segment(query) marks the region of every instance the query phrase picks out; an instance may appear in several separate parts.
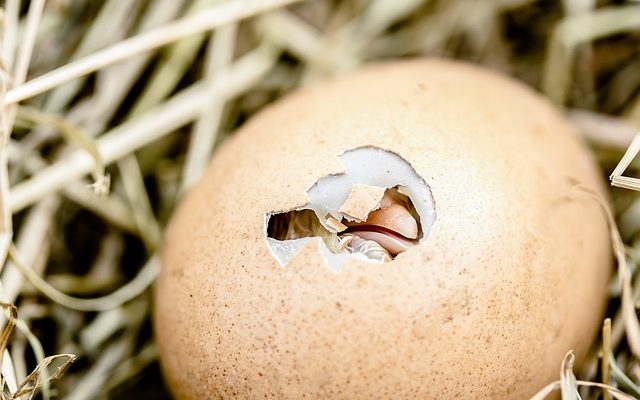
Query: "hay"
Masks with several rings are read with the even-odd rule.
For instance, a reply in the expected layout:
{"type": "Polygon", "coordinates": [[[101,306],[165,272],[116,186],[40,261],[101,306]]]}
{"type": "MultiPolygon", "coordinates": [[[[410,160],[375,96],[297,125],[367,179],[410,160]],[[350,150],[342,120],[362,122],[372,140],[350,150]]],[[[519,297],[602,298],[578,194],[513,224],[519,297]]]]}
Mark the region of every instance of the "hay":
{"type": "MultiPolygon", "coordinates": [[[[640,10],[635,2],[566,0],[555,4],[521,0],[479,1],[471,0],[240,0],[140,0],[125,2],[118,0],[6,0],[0,19],[0,94],[4,99],[0,113],[0,251],[2,308],[6,310],[0,343],[2,399],[27,398],[39,391],[44,398],[54,396],[76,400],[111,397],[164,396],[168,393],[156,383],[159,377],[149,319],[149,288],[158,271],[156,251],[164,226],[181,195],[200,178],[216,144],[264,105],[302,85],[377,60],[410,56],[444,56],[469,60],[512,75],[537,88],[569,113],[591,143],[604,172],[611,173],[612,184],[629,189],[640,189],[635,158],[640,148],[640,91],[638,41],[640,10]]],[[[611,189],[613,214],[605,207],[619,264],[611,283],[611,297],[602,339],[575,378],[572,353],[562,363],[559,382],[551,382],[535,399],[560,389],[564,398],[612,398],[625,399],[640,395],[640,331],[636,308],[640,295],[637,266],[640,261],[640,197],[634,190],[611,189]]]]}

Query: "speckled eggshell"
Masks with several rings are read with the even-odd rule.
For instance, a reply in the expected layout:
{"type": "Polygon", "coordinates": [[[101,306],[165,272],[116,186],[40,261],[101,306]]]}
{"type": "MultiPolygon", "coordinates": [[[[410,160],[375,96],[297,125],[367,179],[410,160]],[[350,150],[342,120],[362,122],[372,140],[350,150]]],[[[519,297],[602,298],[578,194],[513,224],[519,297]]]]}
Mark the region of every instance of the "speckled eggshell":
{"type": "Polygon", "coordinates": [[[377,65],[300,90],[257,114],[217,151],[206,176],[179,206],[166,235],[162,258],[163,268],[155,289],[155,328],[164,374],[177,399],[211,399],[216,398],[273,399],[525,399],[558,376],[560,363],[567,351],[574,349],[580,359],[587,352],[601,321],[611,260],[606,222],[598,204],[575,185],[580,184],[606,196],[598,169],[572,126],[546,100],[518,82],[471,65],[451,61],[419,60],[377,65]],[[387,263],[375,264],[351,257],[338,274],[327,268],[316,241],[303,249],[282,268],[267,247],[264,228],[265,213],[292,209],[307,203],[307,191],[320,177],[341,172],[340,153],[362,146],[376,146],[396,153],[410,163],[431,189],[438,215],[427,240],[387,263]]]}

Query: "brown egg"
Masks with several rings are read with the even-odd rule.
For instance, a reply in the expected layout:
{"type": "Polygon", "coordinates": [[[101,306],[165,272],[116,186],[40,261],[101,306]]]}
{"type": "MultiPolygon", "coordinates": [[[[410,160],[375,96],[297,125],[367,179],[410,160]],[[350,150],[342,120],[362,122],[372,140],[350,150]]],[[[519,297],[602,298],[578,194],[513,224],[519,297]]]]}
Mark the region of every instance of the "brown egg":
{"type": "Polygon", "coordinates": [[[172,390],[179,399],[232,398],[321,399],[525,399],[557,377],[562,358],[569,349],[584,357],[596,333],[602,317],[611,259],[606,222],[597,203],[576,186],[581,185],[606,196],[595,164],[574,129],[548,102],[518,82],[471,65],[448,61],[422,60],[372,66],[343,77],[303,89],[259,113],[219,149],[205,177],[178,208],[165,239],[162,271],[155,290],[155,327],[163,369],[172,390]]]}

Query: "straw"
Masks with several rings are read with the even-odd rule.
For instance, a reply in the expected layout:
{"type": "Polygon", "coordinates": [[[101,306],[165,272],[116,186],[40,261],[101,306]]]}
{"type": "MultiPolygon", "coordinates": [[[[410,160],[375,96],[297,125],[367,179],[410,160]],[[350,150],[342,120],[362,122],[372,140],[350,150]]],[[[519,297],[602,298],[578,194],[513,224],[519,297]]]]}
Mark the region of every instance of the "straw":
{"type": "Polygon", "coordinates": [[[55,396],[67,399],[134,398],[151,389],[162,392],[156,365],[158,353],[150,328],[152,307],[149,290],[159,272],[162,233],[181,197],[203,177],[217,146],[257,112],[297,88],[367,63],[409,56],[443,56],[468,60],[516,77],[567,110],[568,117],[591,146],[596,160],[611,180],[610,202],[578,185],[576,193],[600,204],[608,224],[617,267],[610,281],[608,315],[587,359],[574,369],[574,354],[568,353],[559,368],[561,376],[532,398],[541,399],[559,389],[563,399],[627,399],[640,396],[640,323],[636,315],[640,299],[640,163],[635,160],[640,149],[640,83],[635,77],[640,9],[637,1],[564,0],[554,3],[514,0],[483,2],[468,0],[361,0],[350,2],[323,0],[224,0],[82,1],[6,0],[0,14],[0,95],[4,99],[0,112],[0,292],[6,309],[18,312],[2,319],[4,332],[15,331],[2,345],[0,379],[4,397],[55,396]]]}

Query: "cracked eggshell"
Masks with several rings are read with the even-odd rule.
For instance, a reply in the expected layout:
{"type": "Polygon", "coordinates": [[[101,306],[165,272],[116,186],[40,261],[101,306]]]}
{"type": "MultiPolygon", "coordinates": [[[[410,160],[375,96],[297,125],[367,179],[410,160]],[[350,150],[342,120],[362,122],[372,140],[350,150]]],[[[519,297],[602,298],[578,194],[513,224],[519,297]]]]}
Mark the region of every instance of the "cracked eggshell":
{"type": "Polygon", "coordinates": [[[548,102],[522,84],[474,66],[449,61],[423,60],[372,66],[346,76],[303,89],[259,113],[219,149],[205,177],[180,206],[167,233],[163,254],[163,268],[155,289],[155,327],[164,374],[178,399],[225,398],[386,398],[390,399],[447,398],[525,399],[556,378],[562,358],[572,348],[581,358],[589,348],[601,321],[611,257],[606,223],[596,202],[575,188],[576,181],[606,197],[596,166],[572,126],[548,102]],[[317,239],[313,240],[281,268],[265,243],[264,213],[294,209],[308,202],[306,191],[321,177],[343,171],[338,155],[360,146],[374,146],[397,153],[429,184],[438,214],[427,240],[386,263],[372,263],[352,256],[337,274],[326,267],[317,239]]]}

